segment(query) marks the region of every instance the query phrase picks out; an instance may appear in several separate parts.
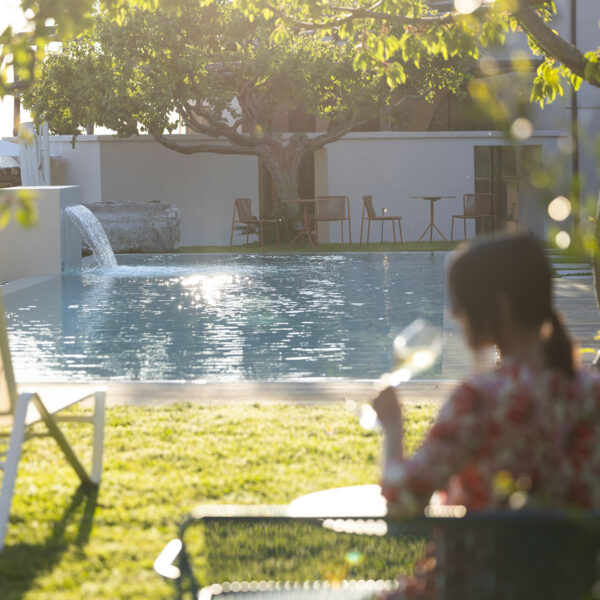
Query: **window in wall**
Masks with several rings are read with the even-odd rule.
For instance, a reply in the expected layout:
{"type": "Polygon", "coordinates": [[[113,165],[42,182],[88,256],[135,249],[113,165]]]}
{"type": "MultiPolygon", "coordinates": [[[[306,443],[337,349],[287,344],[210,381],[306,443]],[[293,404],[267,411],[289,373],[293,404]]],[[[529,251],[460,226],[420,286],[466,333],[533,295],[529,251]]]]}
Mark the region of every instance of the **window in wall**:
{"type": "Polygon", "coordinates": [[[474,102],[470,98],[451,94],[447,94],[435,111],[429,125],[429,131],[481,131],[496,130],[500,128],[500,123],[485,112],[474,102]]]}

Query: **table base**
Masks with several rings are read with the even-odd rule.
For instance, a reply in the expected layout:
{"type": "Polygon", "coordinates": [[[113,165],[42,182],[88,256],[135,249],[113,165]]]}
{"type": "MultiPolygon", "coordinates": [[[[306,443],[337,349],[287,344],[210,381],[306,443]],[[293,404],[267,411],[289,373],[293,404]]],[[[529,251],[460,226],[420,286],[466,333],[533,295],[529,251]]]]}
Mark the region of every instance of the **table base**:
{"type": "Polygon", "coordinates": [[[421,241],[428,231],[430,232],[430,243],[432,242],[433,232],[434,228],[443,239],[444,241],[448,241],[443,234],[439,229],[434,223],[430,223],[421,236],[417,241],[421,241]]]}

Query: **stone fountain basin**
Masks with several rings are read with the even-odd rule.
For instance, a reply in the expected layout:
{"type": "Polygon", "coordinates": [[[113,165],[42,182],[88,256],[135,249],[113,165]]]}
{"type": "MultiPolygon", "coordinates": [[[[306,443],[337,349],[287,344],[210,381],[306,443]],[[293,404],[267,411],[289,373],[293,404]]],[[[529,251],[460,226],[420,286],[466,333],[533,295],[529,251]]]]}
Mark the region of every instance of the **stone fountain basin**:
{"type": "Polygon", "coordinates": [[[146,202],[105,202],[89,203],[84,205],[93,213],[100,222],[106,233],[114,252],[140,252],[149,253],[174,251],[178,246],[180,241],[180,220],[179,209],[175,206],[157,201],[146,202]]]}

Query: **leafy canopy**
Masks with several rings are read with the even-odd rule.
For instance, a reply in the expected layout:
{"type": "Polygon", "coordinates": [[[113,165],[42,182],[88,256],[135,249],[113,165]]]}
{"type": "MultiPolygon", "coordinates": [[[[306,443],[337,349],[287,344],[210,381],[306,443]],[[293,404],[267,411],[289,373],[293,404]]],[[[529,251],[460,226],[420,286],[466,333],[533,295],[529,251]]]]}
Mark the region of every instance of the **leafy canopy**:
{"type": "Polygon", "coordinates": [[[384,72],[390,85],[400,85],[404,78],[404,67],[397,58],[399,52],[403,61],[419,66],[425,57],[440,56],[445,59],[456,56],[478,59],[487,46],[504,44],[508,32],[522,30],[527,34],[532,53],[541,57],[530,98],[543,106],[564,93],[565,84],[578,89],[582,79],[600,87],[600,47],[585,52],[573,47],[553,31],[550,21],[555,13],[554,2],[541,0],[455,0],[453,9],[439,10],[427,0],[352,0],[234,0],[234,4],[250,17],[260,14],[273,20],[276,39],[291,34],[299,29],[316,28],[329,34],[334,33],[342,39],[351,40],[356,49],[356,67],[370,66],[384,72]]]}
{"type": "MultiPolygon", "coordinates": [[[[177,127],[177,114],[194,130],[217,137],[232,129],[256,136],[255,143],[265,134],[274,132],[278,106],[303,110],[314,116],[329,120],[330,126],[377,115],[390,106],[390,73],[385,77],[357,60],[354,45],[347,40],[332,40],[319,31],[280,36],[274,34],[262,17],[247,18],[227,4],[215,3],[203,8],[191,1],[181,4],[177,13],[131,9],[120,23],[106,15],[99,16],[88,33],[49,55],[42,67],[39,82],[25,93],[24,104],[35,113],[38,120],[45,119],[55,133],[77,135],[94,123],[108,127],[124,137],[144,131],[158,136],[177,127]]],[[[427,57],[417,65],[398,54],[396,68],[407,93],[431,95],[440,88],[458,88],[469,65],[459,60],[450,61],[427,57]]]]}

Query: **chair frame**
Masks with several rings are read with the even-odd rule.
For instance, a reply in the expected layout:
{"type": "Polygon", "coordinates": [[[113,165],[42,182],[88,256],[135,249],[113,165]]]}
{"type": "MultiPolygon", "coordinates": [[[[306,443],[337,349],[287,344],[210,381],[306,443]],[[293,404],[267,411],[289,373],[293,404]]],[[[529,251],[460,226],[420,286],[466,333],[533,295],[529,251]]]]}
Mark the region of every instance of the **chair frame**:
{"type": "MultiPolygon", "coordinates": [[[[181,523],[177,537],[169,542],[153,563],[155,572],[175,584],[180,599],[184,590],[199,598],[215,598],[223,588],[212,581],[199,581],[194,572],[194,558],[186,544],[186,530],[195,523],[276,525],[285,526],[300,522],[316,529],[327,528],[341,536],[358,534],[373,537],[423,537],[433,540],[440,549],[441,577],[438,598],[489,598],[484,589],[500,598],[539,597],[534,595],[515,596],[515,590],[538,588],[540,569],[556,576],[551,582],[573,590],[592,586],[597,578],[596,551],[600,543],[600,515],[596,512],[571,513],[557,510],[498,510],[466,512],[463,506],[430,506],[425,509],[425,516],[404,519],[387,516],[378,517],[329,513],[306,516],[290,516],[289,505],[264,506],[242,505],[203,505],[195,508],[181,523]],[[559,564],[561,568],[548,571],[548,565],[559,564]],[[530,552],[532,559],[529,564],[522,557],[530,552]],[[216,587],[215,595],[209,593],[216,587]]],[[[273,598],[283,598],[289,590],[306,589],[306,598],[319,596],[310,594],[314,582],[298,587],[291,587],[281,581],[247,582],[226,583],[233,596],[246,599],[254,597],[251,591],[263,589],[279,591],[273,598]]],[[[570,597],[561,588],[551,599],[570,597]]],[[[297,594],[289,594],[290,598],[298,598],[297,594]]]]}
{"type": "Polygon", "coordinates": [[[363,195],[363,208],[361,218],[361,224],[360,243],[362,246],[364,221],[368,220],[367,235],[367,244],[369,243],[370,235],[370,229],[371,221],[378,221],[382,223],[381,234],[381,243],[383,243],[383,224],[388,221],[391,222],[394,240],[395,245],[397,242],[395,224],[397,221],[399,231],[400,243],[403,243],[401,224],[402,217],[398,216],[377,216],[375,212],[371,195],[363,195]]]}
{"type": "MultiPolygon", "coordinates": [[[[276,219],[260,219],[251,214],[251,198],[236,198],[234,204],[231,227],[230,246],[230,250],[233,250],[233,237],[235,224],[256,225],[260,226],[258,234],[260,239],[261,247],[264,247],[263,228],[264,223],[275,225],[276,239],[277,246],[279,246],[279,233],[278,229],[279,221],[276,219]],[[236,212],[237,210],[238,219],[236,219],[236,212]],[[243,214],[246,210],[247,208],[247,213],[243,214]]],[[[248,246],[248,240],[250,233],[249,226],[246,232],[246,249],[248,246]]]]}
{"type": "Polygon", "coordinates": [[[351,231],[350,204],[348,195],[329,195],[327,196],[317,196],[315,203],[315,214],[310,219],[310,225],[315,224],[314,233],[315,244],[318,246],[318,222],[327,222],[340,221],[341,235],[341,243],[344,244],[344,222],[346,221],[348,225],[348,230],[349,244],[352,244],[351,231]],[[321,202],[337,199],[344,199],[346,208],[346,216],[338,218],[320,217],[319,214],[319,206],[321,202]]]}
{"type": "Polygon", "coordinates": [[[475,225],[477,228],[477,220],[481,218],[485,230],[485,225],[486,219],[492,219],[492,232],[496,229],[495,199],[495,195],[488,192],[486,193],[471,193],[463,195],[463,215],[452,215],[451,228],[451,241],[453,241],[454,221],[456,219],[463,219],[464,239],[467,240],[466,223],[468,219],[475,219],[475,225]],[[466,204],[469,198],[473,198],[476,203],[478,199],[488,199],[491,203],[491,213],[485,214],[467,214],[466,204]]]}
{"type": "Polygon", "coordinates": [[[2,388],[0,396],[0,424],[12,426],[8,441],[8,446],[0,465],[3,474],[0,492],[0,551],[4,546],[14,488],[23,444],[27,437],[26,428],[37,422],[43,422],[46,426],[49,434],[54,438],[62,452],[84,486],[98,486],[101,480],[103,460],[105,408],[106,389],[100,388],[87,388],[83,394],[76,387],[62,386],[58,387],[56,397],[46,399],[44,394],[33,391],[18,392],[11,360],[3,306],[0,298],[0,356],[2,361],[0,368],[0,384],[2,388]],[[93,424],[93,434],[91,468],[89,471],[84,468],[58,425],[60,421],[93,424]],[[92,415],[79,415],[57,416],[59,412],[89,398],[94,399],[94,407],[92,415]]]}
{"type": "Polygon", "coordinates": [[[510,198],[510,196],[507,200],[507,209],[506,213],[505,226],[507,229],[514,228],[515,231],[518,230],[519,224],[519,203],[518,198],[510,198]]]}

